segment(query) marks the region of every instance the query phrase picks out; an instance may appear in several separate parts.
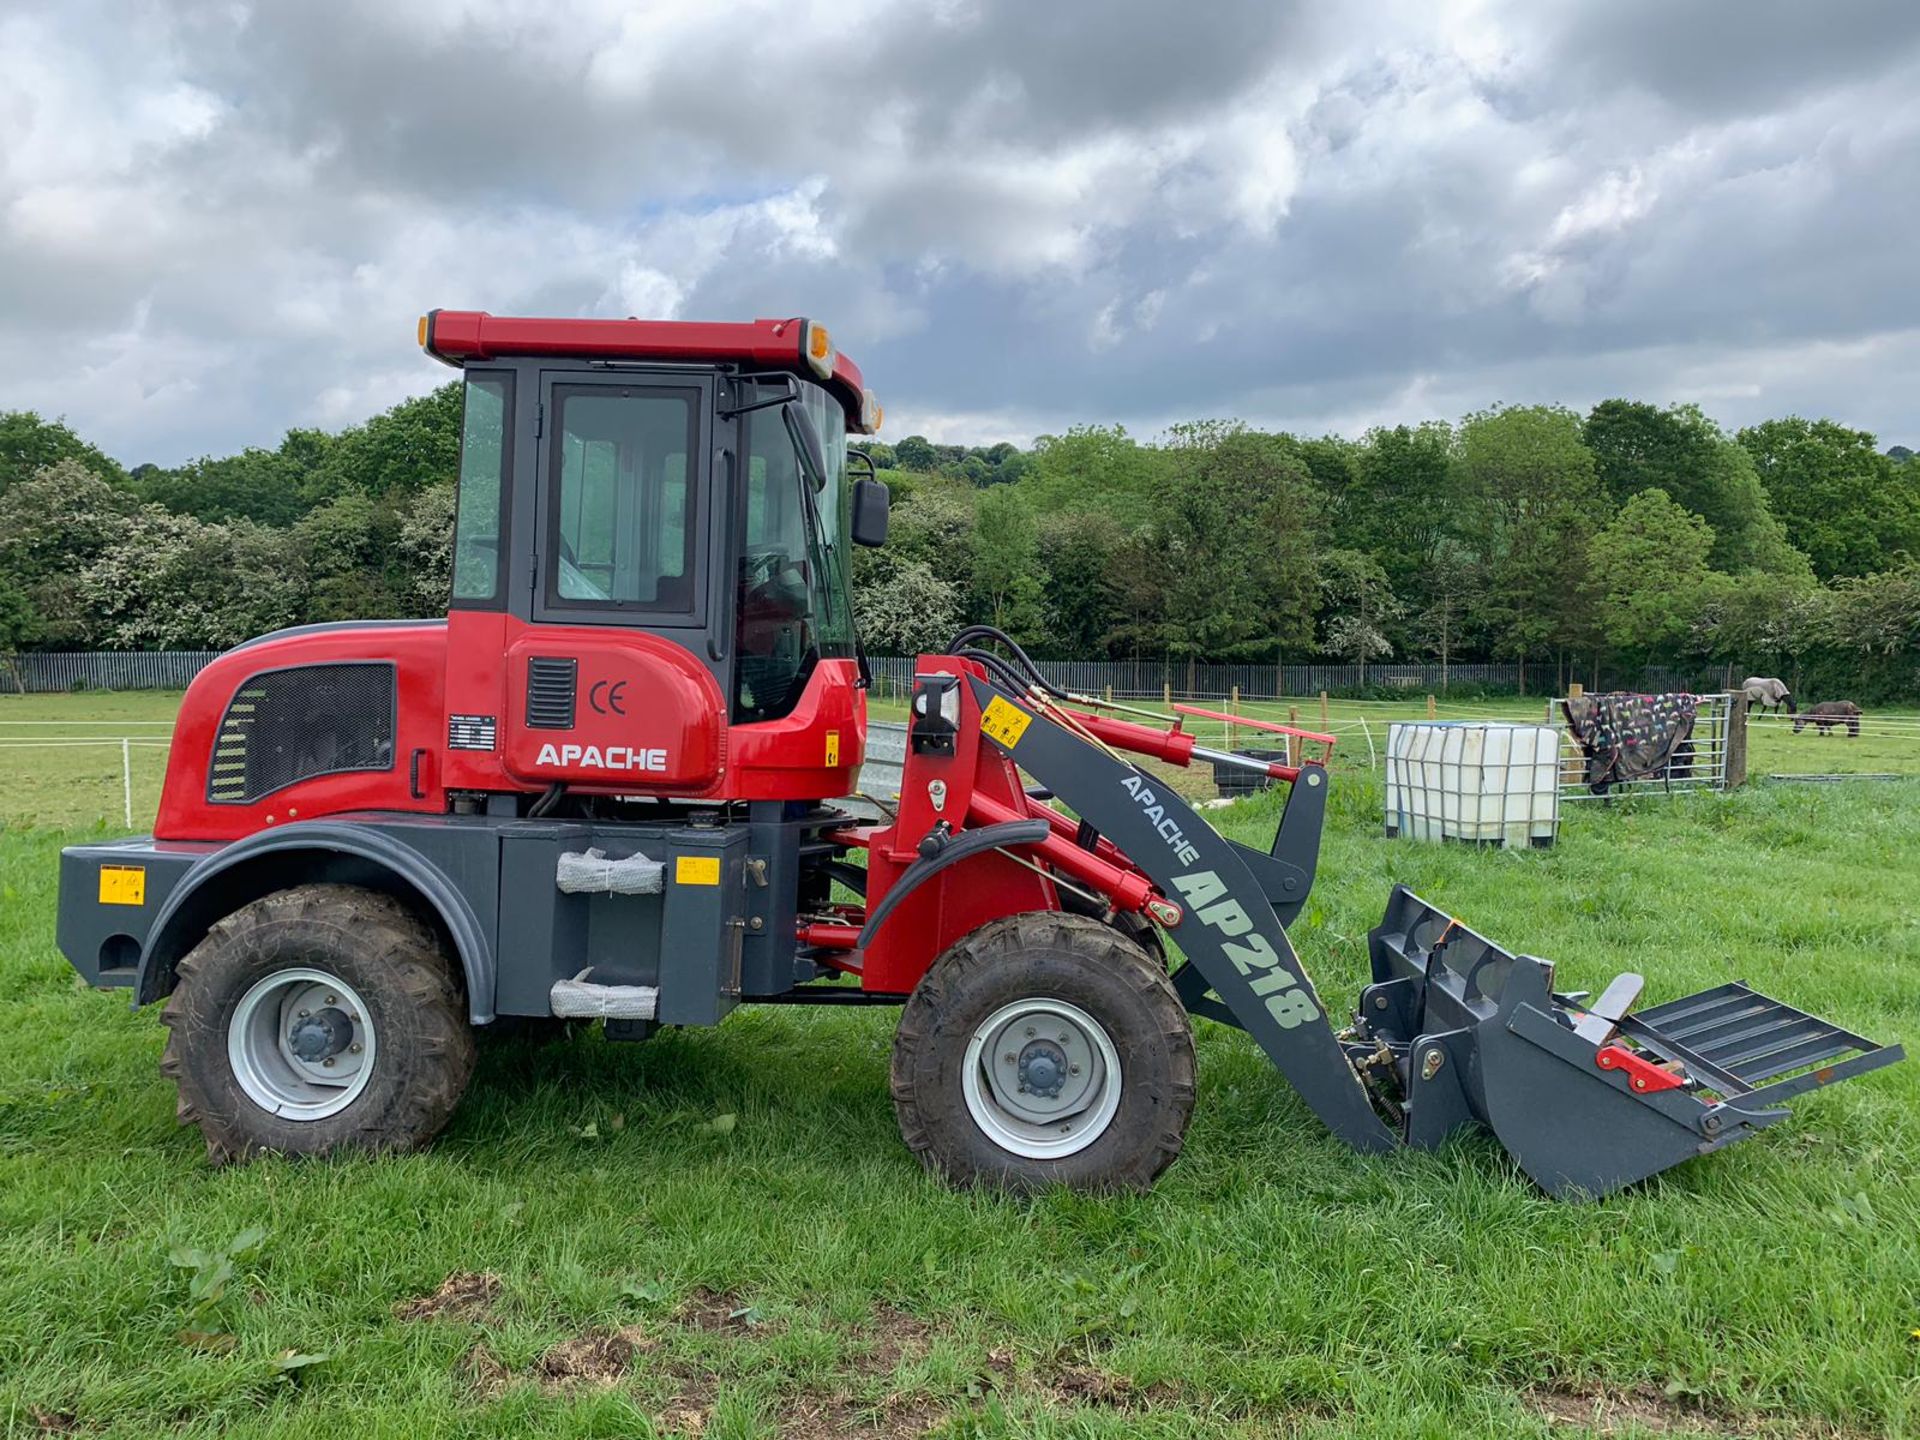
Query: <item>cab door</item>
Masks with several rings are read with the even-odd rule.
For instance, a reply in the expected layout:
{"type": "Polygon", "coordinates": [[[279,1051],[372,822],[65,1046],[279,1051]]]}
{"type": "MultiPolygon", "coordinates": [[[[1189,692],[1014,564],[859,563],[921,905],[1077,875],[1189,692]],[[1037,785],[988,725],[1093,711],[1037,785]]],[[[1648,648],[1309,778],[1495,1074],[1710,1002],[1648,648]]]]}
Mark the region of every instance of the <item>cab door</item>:
{"type": "Polygon", "coordinates": [[[636,627],[657,632],[704,656],[709,610],[713,385],[709,375],[635,369],[611,373],[571,370],[541,372],[531,614],[535,622],[636,627]]]}

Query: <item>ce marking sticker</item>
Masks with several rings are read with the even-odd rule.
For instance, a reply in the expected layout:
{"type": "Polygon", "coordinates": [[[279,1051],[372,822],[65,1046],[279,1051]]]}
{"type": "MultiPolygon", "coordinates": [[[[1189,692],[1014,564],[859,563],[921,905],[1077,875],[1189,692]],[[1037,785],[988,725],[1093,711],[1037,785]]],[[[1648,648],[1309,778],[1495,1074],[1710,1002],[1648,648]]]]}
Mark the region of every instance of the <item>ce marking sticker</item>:
{"type": "Polygon", "coordinates": [[[624,707],[624,692],[629,682],[625,680],[613,681],[602,679],[594,683],[589,689],[589,704],[596,713],[625,716],[627,712],[624,707]]]}

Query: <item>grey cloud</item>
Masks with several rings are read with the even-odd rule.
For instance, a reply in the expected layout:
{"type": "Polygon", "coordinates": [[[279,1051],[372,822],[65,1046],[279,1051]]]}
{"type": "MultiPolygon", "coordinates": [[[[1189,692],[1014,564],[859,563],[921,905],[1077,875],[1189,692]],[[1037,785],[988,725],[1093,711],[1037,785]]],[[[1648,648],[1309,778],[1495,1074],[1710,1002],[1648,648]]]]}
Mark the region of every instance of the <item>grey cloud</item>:
{"type": "Polygon", "coordinates": [[[971,0],[835,8],[422,3],[115,8],[45,1],[16,11],[32,33],[0,66],[0,403],[62,411],[127,459],[166,459],[272,440],[290,424],[341,423],[445,377],[410,346],[411,315],[435,303],[529,313],[819,314],[859,359],[894,412],[993,432],[1229,414],[1318,428],[1520,398],[1696,398],[1731,421],[1828,404],[1889,435],[1912,430],[1920,318],[1910,258],[1920,138],[1920,10],[1909,4],[1553,7],[1463,8],[1408,0],[1369,16],[1266,0],[1183,6],[971,0]],[[204,131],[146,135],[133,116],[206,103],[218,111],[204,131]]]}
{"type": "Polygon", "coordinates": [[[1671,0],[1628,0],[1624,3],[1576,6],[1573,19],[1551,48],[1550,69],[1577,77],[1589,86],[1645,90],[1689,112],[1718,117],[1772,112],[1823,88],[1882,75],[1908,64],[1920,46],[1920,7],[1907,0],[1739,0],[1735,3],[1675,3],[1671,0]]]}

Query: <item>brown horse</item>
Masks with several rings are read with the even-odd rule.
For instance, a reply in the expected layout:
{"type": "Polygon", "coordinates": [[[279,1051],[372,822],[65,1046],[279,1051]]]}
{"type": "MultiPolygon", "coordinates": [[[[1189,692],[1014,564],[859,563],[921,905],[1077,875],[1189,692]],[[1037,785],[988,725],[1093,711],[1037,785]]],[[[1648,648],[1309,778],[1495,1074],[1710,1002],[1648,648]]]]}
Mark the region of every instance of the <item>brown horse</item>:
{"type": "Polygon", "coordinates": [[[1849,738],[1857,738],[1860,732],[1861,708],[1853,702],[1843,700],[1819,703],[1796,715],[1793,726],[1794,733],[1799,733],[1805,725],[1813,724],[1823,736],[1833,727],[1845,725],[1849,738]]]}

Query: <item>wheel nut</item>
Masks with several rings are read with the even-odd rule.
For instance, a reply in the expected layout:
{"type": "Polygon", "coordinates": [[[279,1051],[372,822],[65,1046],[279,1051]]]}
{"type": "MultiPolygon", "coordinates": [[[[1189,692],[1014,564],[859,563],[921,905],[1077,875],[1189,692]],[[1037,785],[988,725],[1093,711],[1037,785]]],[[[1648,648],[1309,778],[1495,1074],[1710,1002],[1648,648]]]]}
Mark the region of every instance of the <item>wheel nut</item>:
{"type": "Polygon", "coordinates": [[[1079,1064],[1075,1063],[1069,1066],[1069,1073],[1076,1075],[1080,1073],[1081,1068],[1079,1064]]]}
{"type": "Polygon", "coordinates": [[[1029,1038],[1033,1038],[1037,1032],[1034,1027],[1028,1026],[1025,1031],[1025,1035],[1029,1038]]]}
{"type": "Polygon", "coordinates": [[[336,1063],[335,1057],[329,1056],[322,1061],[323,1067],[330,1068],[334,1067],[336,1063]]]}
{"type": "Polygon", "coordinates": [[[349,1046],[350,1053],[357,1054],[362,1053],[363,1047],[360,1042],[354,1042],[349,1046]]]}
{"type": "Polygon", "coordinates": [[[1005,1062],[1011,1064],[1017,1063],[1017,1058],[1016,1054],[1012,1052],[1008,1052],[1004,1057],[1005,1062]]]}
{"type": "Polygon", "coordinates": [[[309,1018],[312,1011],[305,1009],[298,1010],[298,1018],[309,1018]]]}
{"type": "Polygon", "coordinates": [[[337,997],[332,994],[328,994],[325,998],[325,1004],[330,1006],[337,1004],[337,997]]]}

